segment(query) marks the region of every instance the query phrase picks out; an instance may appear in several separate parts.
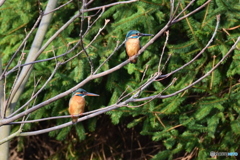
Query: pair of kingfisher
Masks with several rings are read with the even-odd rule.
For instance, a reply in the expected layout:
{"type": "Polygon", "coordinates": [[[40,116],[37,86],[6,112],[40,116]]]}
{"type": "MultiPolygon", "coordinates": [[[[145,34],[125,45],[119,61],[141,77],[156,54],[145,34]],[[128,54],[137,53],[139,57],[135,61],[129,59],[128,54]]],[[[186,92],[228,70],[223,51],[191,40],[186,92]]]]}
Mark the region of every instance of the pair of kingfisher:
{"type": "MultiPolygon", "coordinates": [[[[84,109],[86,104],[84,96],[100,96],[97,94],[88,92],[85,90],[80,88],[74,92],[73,93],[71,98],[69,102],[69,108],[68,110],[72,117],[72,122],[75,123],[77,122],[78,118],[78,116],[82,114],[84,111],[84,109]]],[[[150,34],[140,33],[140,32],[136,30],[132,30],[128,32],[126,36],[125,46],[126,54],[127,54],[129,58],[137,54],[141,47],[139,38],[145,36],[153,36],[150,34]]],[[[133,59],[132,61],[131,59],[131,63],[136,63],[137,61],[137,59],[133,59]]]]}

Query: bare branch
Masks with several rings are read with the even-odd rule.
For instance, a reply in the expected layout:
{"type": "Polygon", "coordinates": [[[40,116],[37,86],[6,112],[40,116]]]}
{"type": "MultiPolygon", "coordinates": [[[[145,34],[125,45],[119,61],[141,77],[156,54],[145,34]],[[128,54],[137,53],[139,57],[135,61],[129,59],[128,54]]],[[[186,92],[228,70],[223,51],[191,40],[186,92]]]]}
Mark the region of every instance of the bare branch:
{"type": "Polygon", "coordinates": [[[69,1],[62,5],[48,12],[44,13],[44,15],[46,15],[56,11],[67,5],[72,2],[73,2],[73,0],[69,0],[69,1]]]}
{"type": "MultiPolygon", "coordinates": [[[[160,72],[162,69],[163,71],[164,65],[161,70],[160,68],[162,61],[163,54],[165,53],[165,49],[168,41],[169,35],[169,31],[166,31],[166,38],[162,51],[159,62],[158,68],[158,72],[160,72]]],[[[165,62],[165,64],[166,64],[166,63],[165,62]]]]}
{"type": "Polygon", "coordinates": [[[96,74],[99,69],[107,62],[118,49],[120,49],[125,42],[124,40],[123,42],[119,47],[118,44],[119,46],[119,41],[117,41],[117,44],[114,50],[102,64],[100,64],[100,65],[95,71],[93,74],[96,74]]]}
{"type": "Polygon", "coordinates": [[[0,0],[0,6],[2,6],[6,0],[0,0]]]}
{"type": "Polygon", "coordinates": [[[49,77],[48,79],[42,86],[38,91],[38,92],[35,93],[26,103],[17,110],[13,112],[13,113],[8,116],[8,117],[12,117],[13,116],[20,111],[25,107],[28,105],[29,105],[29,104],[33,99],[37,97],[40,92],[41,94],[41,92],[46,86],[53,77],[55,74],[60,65],[60,63],[57,63],[55,68],[52,73],[49,77]]]}
{"type": "MultiPolygon", "coordinates": [[[[27,57],[26,62],[30,62],[33,61],[39,56],[38,51],[44,39],[45,34],[50,23],[52,17],[52,13],[48,15],[43,17],[40,23],[40,25],[37,32],[32,44],[31,47],[30,51],[27,57]]],[[[31,64],[30,66],[26,66],[22,69],[20,74],[15,85],[14,84],[13,90],[10,94],[9,98],[7,102],[7,106],[9,106],[12,108],[14,108],[24,88],[27,81],[28,76],[29,77],[33,66],[31,64]]],[[[56,3],[57,5],[57,0],[52,0],[47,3],[46,11],[50,10],[55,7],[56,3]]]]}
{"type": "MultiPolygon", "coordinates": [[[[104,26],[101,28],[100,28],[98,32],[93,39],[85,48],[86,49],[94,42],[101,32],[106,26],[108,24],[109,20],[106,19],[105,22],[104,26]]],[[[80,52],[75,55],[64,62],[61,63],[64,64],[68,62],[78,56],[79,56],[79,53],[80,55],[83,51],[82,49],[80,52]]]]}
{"type": "Polygon", "coordinates": [[[85,17],[84,16],[84,12],[80,12],[83,11],[85,8],[85,2],[86,4],[85,0],[82,0],[82,9],[79,11],[81,15],[80,22],[80,35],[79,33],[81,43],[80,44],[82,48],[82,49],[84,52],[86,56],[89,63],[91,69],[91,73],[89,74],[93,74],[94,67],[91,59],[89,55],[84,46],[83,41],[83,34],[82,36],[83,29],[83,25],[85,17]]]}
{"type": "MultiPolygon", "coordinates": [[[[30,113],[55,101],[63,97],[68,95],[80,87],[93,80],[112,73],[122,68],[132,60],[136,58],[143,53],[143,51],[165,33],[166,33],[166,39],[161,54],[159,58],[159,62],[156,73],[148,77],[144,74],[148,71],[148,66],[146,67],[141,80],[141,85],[137,86],[135,90],[130,93],[123,92],[119,99],[112,105],[81,114],[77,121],[80,122],[107,112],[122,107],[140,107],[150,102],[155,99],[160,98],[162,99],[174,96],[188,89],[210,75],[227,57],[235,49],[237,44],[240,40],[240,37],[228,52],[216,65],[213,65],[212,69],[203,76],[188,86],[178,91],[168,95],[161,95],[164,92],[176,82],[177,78],[173,78],[172,82],[165,88],[152,96],[139,98],[141,94],[144,90],[155,82],[167,77],[173,74],[194,62],[210,45],[216,35],[220,20],[220,16],[217,16],[217,23],[213,34],[211,38],[204,48],[190,61],[177,69],[165,75],[161,75],[161,71],[169,61],[171,55],[169,55],[167,60],[163,66],[161,66],[163,56],[168,42],[169,34],[168,30],[171,25],[184,19],[195,13],[208,4],[212,0],[209,0],[201,6],[183,17],[179,18],[195,0],[193,0],[176,16],[180,2],[177,5],[176,10],[174,4],[174,0],[171,1],[170,17],[168,23],[151,39],[139,50],[138,54],[123,62],[105,71],[98,73],[99,70],[125,42],[124,40],[120,46],[118,41],[113,51],[101,65],[94,71],[93,64],[89,55],[86,49],[94,42],[101,32],[106,26],[110,20],[105,20],[105,23],[95,36],[90,43],[84,46],[84,36],[87,35],[92,27],[99,19],[105,11],[105,8],[115,5],[135,2],[136,0],[118,2],[98,7],[87,9],[85,7],[94,1],[91,0],[87,3],[86,1],[82,1],[82,6],[78,13],[75,15],[54,34],[40,49],[36,54],[36,56],[34,60],[25,64],[18,63],[14,68],[7,72],[10,62],[1,77],[2,78],[16,70],[20,71],[21,67],[29,65],[29,71],[35,63],[37,63],[55,59],[56,63],[56,67],[47,80],[37,92],[33,91],[33,94],[29,100],[17,110],[7,117],[7,118],[0,120],[0,126],[8,124],[12,125],[21,124],[19,131],[5,139],[1,140],[0,144],[16,136],[28,136],[41,134],[60,129],[72,125],[72,121],[56,126],[36,131],[22,132],[22,126],[27,123],[34,123],[42,121],[63,118],[70,118],[70,115],[44,118],[35,120],[27,120],[30,113]],[[36,105],[35,104],[30,108],[26,108],[39,94],[46,86],[55,74],[59,66],[65,64],[80,55],[83,51],[86,55],[91,69],[91,74],[82,81],[70,89],[36,105]],[[36,61],[35,60],[60,33],[77,18],[80,18],[81,23],[80,30],[80,40],[69,50],[67,47],[67,51],[61,55],[52,57],[47,59],[36,61]],[[63,62],[57,62],[57,58],[64,56],[73,51],[73,50],[81,44],[82,50],[72,57],[63,62]],[[88,18],[88,27],[83,34],[83,23],[86,18],[88,18]],[[98,12],[92,16],[85,16],[83,13],[98,10],[98,12]],[[128,106],[132,102],[142,102],[142,104],[135,106],[128,106]],[[98,16],[92,24],[90,19],[98,14],[98,16]],[[22,118],[22,120],[18,122],[12,122],[19,119],[22,118]],[[103,11],[99,14],[100,9],[103,11]]],[[[63,5],[45,14],[45,15],[51,13],[72,2],[71,0],[63,5]]],[[[161,118],[157,118],[161,123],[161,118]]],[[[15,52],[14,57],[15,57],[17,52],[15,52]]],[[[162,123],[164,127],[166,126],[162,123]]]]}
{"type": "Polygon", "coordinates": [[[196,1],[194,0],[192,0],[179,14],[175,17],[174,17],[173,21],[174,21],[185,11],[196,1]]]}
{"type": "MultiPolygon", "coordinates": [[[[99,73],[95,75],[91,75],[74,87],[48,100],[37,105],[14,116],[8,119],[5,119],[0,122],[0,126],[4,124],[6,124],[15,120],[36,110],[39,108],[48,104],[69,94],[80,87],[81,87],[87,83],[88,82],[92,80],[109,74],[113,72],[118,70],[130,62],[128,61],[131,60],[137,57],[138,56],[151,44],[168,29],[170,22],[166,24],[164,28],[159,31],[152,39],[139,50],[138,54],[125,61],[118,65],[106,71],[99,73]]],[[[158,75],[159,77],[157,78],[162,78],[158,75]]],[[[139,90],[139,94],[140,92],[142,90],[139,90]]],[[[173,72],[172,72],[170,73],[175,73],[173,72]]],[[[126,105],[125,102],[124,105],[126,105]]]]}
{"type": "MultiPolygon", "coordinates": [[[[221,60],[210,70],[203,76],[191,84],[184,88],[180,90],[178,90],[178,91],[168,95],[162,95],[157,97],[157,98],[161,98],[162,99],[171,97],[176,95],[190,88],[208,76],[224,61],[230,54],[232,51],[236,49],[237,45],[240,41],[240,37],[239,36],[237,40],[231,48],[227,53],[225,56],[223,56],[221,60]]],[[[135,98],[135,102],[143,101],[148,100],[154,97],[152,96],[148,97],[147,97],[136,99],[135,98]]]]}
{"type": "Polygon", "coordinates": [[[193,11],[184,16],[180,18],[176,19],[173,20],[173,23],[176,23],[184,19],[197,12],[203,8],[213,0],[209,0],[202,5],[193,11]]]}
{"type": "MultiPolygon", "coordinates": [[[[7,76],[7,74],[4,74],[8,71],[7,70],[12,62],[16,56],[17,54],[25,44],[28,39],[32,33],[36,28],[40,21],[42,17],[42,15],[40,15],[34,25],[31,29],[30,31],[24,39],[18,48],[9,61],[7,65],[2,73],[0,77],[0,79],[1,81],[3,77],[7,76]]],[[[17,69],[19,66],[16,66],[17,69]]]]}
{"type": "Polygon", "coordinates": [[[205,52],[205,51],[210,45],[213,41],[215,36],[216,36],[217,31],[219,26],[220,20],[220,15],[218,15],[217,18],[217,23],[213,34],[211,38],[208,42],[206,46],[193,58],[187,63],[175,70],[171,72],[166,75],[163,75],[158,78],[167,77],[175,73],[180,70],[189,65],[193,62],[201,55],[203,55],[201,54],[205,52]]]}

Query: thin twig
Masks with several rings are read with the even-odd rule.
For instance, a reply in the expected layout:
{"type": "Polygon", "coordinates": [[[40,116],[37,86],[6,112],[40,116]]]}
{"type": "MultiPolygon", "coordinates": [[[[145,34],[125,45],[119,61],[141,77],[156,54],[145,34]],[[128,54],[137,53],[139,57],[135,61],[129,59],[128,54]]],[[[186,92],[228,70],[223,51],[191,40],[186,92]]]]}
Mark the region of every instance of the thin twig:
{"type": "Polygon", "coordinates": [[[38,91],[39,92],[35,92],[37,93],[31,97],[26,103],[17,110],[9,115],[8,118],[12,117],[13,116],[17,113],[22,109],[28,105],[37,95],[38,97],[38,95],[45,87],[51,79],[52,79],[60,65],[60,63],[57,63],[55,67],[55,68],[52,73],[48,79],[38,91]]]}
{"type": "MultiPolygon", "coordinates": [[[[92,16],[89,16],[88,17],[88,27],[84,34],[83,35],[84,38],[88,32],[89,33],[90,28],[98,21],[101,16],[102,18],[102,16],[105,11],[105,7],[104,7],[100,9],[102,10],[102,11],[99,15],[94,21],[94,23],[93,21],[90,25],[90,19],[92,16]]],[[[93,16],[95,16],[100,10],[94,15],[93,16]]]]}
{"type": "MultiPolygon", "coordinates": [[[[8,63],[5,68],[0,77],[0,79],[1,81],[3,77],[7,76],[7,74],[4,74],[8,71],[7,70],[11,64],[12,62],[15,58],[15,57],[22,48],[26,43],[28,39],[33,32],[36,28],[40,21],[42,17],[42,15],[40,15],[34,25],[31,29],[30,31],[26,36],[18,48],[15,52],[11,57],[11,58],[8,62],[8,63]]],[[[17,69],[19,66],[16,66],[17,69]]]]}
{"type": "Polygon", "coordinates": [[[107,62],[118,49],[122,47],[121,46],[125,43],[125,41],[119,46],[118,47],[119,43],[119,42],[118,40],[116,46],[114,50],[107,58],[104,62],[100,65],[99,66],[95,71],[93,74],[96,74],[99,69],[107,62]]]}
{"type": "MultiPolygon", "coordinates": [[[[237,43],[240,42],[240,38],[239,36],[237,40],[228,52],[214,67],[203,76],[191,84],[186,87],[171,94],[167,95],[162,95],[155,98],[160,98],[162,99],[171,97],[176,95],[190,88],[201,81],[203,79],[210,75],[221,63],[225,60],[234,49],[236,49],[237,43]]],[[[148,100],[149,99],[154,98],[151,96],[149,97],[142,98],[136,99],[135,98],[135,102],[148,100]]]]}
{"type": "Polygon", "coordinates": [[[73,2],[73,0],[69,0],[69,1],[62,5],[48,12],[44,13],[44,15],[46,15],[56,11],[67,5],[72,2],[73,2]]]}
{"type": "Polygon", "coordinates": [[[209,0],[202,5],[193,11],[189,13],[182,17],[175,20],[174,18],[173,23],[176,23],[184,19],[197,12],[200,10],[212,1],[213,0],[209,0]]]}
{"type": "Polygon", "coordinates": [[[193,62],[201,55],[203,55],[201,54],[205,52],[205,51],[210,45],[213,41],[215,36],[216,36],[217,31],[219,26],[220,19],[220,15],[218,15],[217,18],[217,22],[214,32],[212,36],[204,48],[193,58],[187,63],[175,70],[171,72],[166,75],[163,75],[158,78],[162,78],[163,76],[167,77],[177,72],[185,67],[189,65],[193,62]]]}
{"type": "Polygon", "coordinates": [[[94,67],[91,59],[89,55],[84,46],[83,39],[83,34],[82,36],[83,30],[83,25],[85,17],[84,16],[84,12],[80,12],[83,11],[85,8],[85,0],[82,0],[82,7],[81,11],[79,8],[79,11],[81,15],[80,18],[81,16],[80,21],[80,33],[79,35],[81,43],[80,44],[81,47],[86,56],[89,63],[91,72],[90,74],[92,75],[93,73],[94,67]]]}
{"type": "Polygon", "coordinates": [[[185,7],[184,8],[176,17],[174,17],[173,21],[174,21],[185,11],[196,1],[194,0],[193,0],[185,7]]]}
{"type": "MultiPolygon", "coordinates": [[[[63,97],[69,94],[73,91],[77,89],[82,86],[88,82],[92,80],[109,74],[117,70],[118,70],[130,62],[127,60],[118,65],[106,71],[99,73],[95,75],[91,75],[78,84],[74,87],[52,98],[34,106],[33,107],[18,114],[8,119],[4,119],[0,121],[0,126],[4,124],[6,124],[15,120],[38,109],[44,106],[57,100],[58,99],[63,97]]],[[[131,57],[133,59],[140,55],[146,48],[150,45],[159,37],[171,26],[171,22],[168,22],[152,39],[139,50],[138,55],[131,57]]],[[[109,108],[108,108],[109,110],[113,109],[118,106],[126,106],[129,101],[125,101],[124,103],[120,103],[116,106],[112,106],[109,108]]],[[[107,110],[104,111],[101,113],[105,113],[107,110]]],[[[162,97],[164,96],[159,96],[162,97]]],[[[136,98],[135,100],[137,100],[136,98]]]]}
{"type": "MultiPolygon", "coordinates": [[[[176,82],[177,78],[173,78],[172,82],[159,93],[156,95],[151,98],[153,99],[150,99],[142,104],[135,106],[128,106],[126,107],[133,108],[140,107],[147,104],[148,103],[149,103],[161,95],[163,95],[161,94],[176,82]]],[[[132,99],[132,97],[129,99],[127,99],[131,101],[132,102],[136,102],[134,101],[136,100],[132,99]]],[[[146,87],[153,83],[153,81],[146,86],[146,87]]],[[[132,96],[135,98],[137,96],[132,96]]]]}
{"type": "MultiPolygon", "coordinates": [[[[160,68],[161,66],[163,54],[165,53],[165,49],[169,38],[169,31],[164,32],[166,33],[166,39],[164,43],[164,44],[160,58],[158,68],[158,72],[162,71],[161,70],[160,68]]],[[[163,68],[162,69],[163,71],[163,68]]]]}
{"type": "MultiPolygon", "coordinates": [[[[87,49],[96,39],[100,34],[103,29],[105,28],[109,21],[109,20],[106,19],[105,22],[104,26],[101,28],[100,28],[98,32],[92,40],[85,48],[87,49]]],[[[64,62],[61,63],[64,64],[70,61],[76,57],[80,55],[78,54],[80,54],[84,51],[82,49],[80,52],[75,55],[64,62]]]]}

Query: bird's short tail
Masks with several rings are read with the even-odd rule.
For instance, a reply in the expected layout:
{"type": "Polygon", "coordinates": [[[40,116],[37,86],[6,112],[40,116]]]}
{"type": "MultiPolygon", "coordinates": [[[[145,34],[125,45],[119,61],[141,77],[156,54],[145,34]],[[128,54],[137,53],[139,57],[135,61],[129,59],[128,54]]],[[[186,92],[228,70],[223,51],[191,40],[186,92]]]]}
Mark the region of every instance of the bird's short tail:
{"type": "Polygon", "coordinates": [[[137,63],[137,59],[134,59],[129,62],[136,64],[134,63],[137,63]]]}
{"type": "Polygon", "coordinates": [[[77,123],[78,119],[78,117],[73,117],[72,115],[72,123],[75,124],[77,123]]]}

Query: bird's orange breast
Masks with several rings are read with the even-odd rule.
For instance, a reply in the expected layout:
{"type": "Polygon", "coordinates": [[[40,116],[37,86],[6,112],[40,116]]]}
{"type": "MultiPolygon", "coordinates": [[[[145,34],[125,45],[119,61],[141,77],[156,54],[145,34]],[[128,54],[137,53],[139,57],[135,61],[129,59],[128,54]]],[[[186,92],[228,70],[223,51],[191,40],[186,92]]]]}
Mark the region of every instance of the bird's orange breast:
{"type": "Polygon", "coordinates": [[[84,97],[78,96],[74,96],[70,99],[69,104],[69,113],[72,115],[76,115],[80,114],[84,112],[85,105],[85,101],[84,97]]]}
{"type": "Polygon", "coordinates": [[[126,52],[129,57],[133,56],[137,54],[141,47],[140,46],[140,42],[138,38],[131,38],[127,40],[125,45],[126,49],[126,52]]]}

